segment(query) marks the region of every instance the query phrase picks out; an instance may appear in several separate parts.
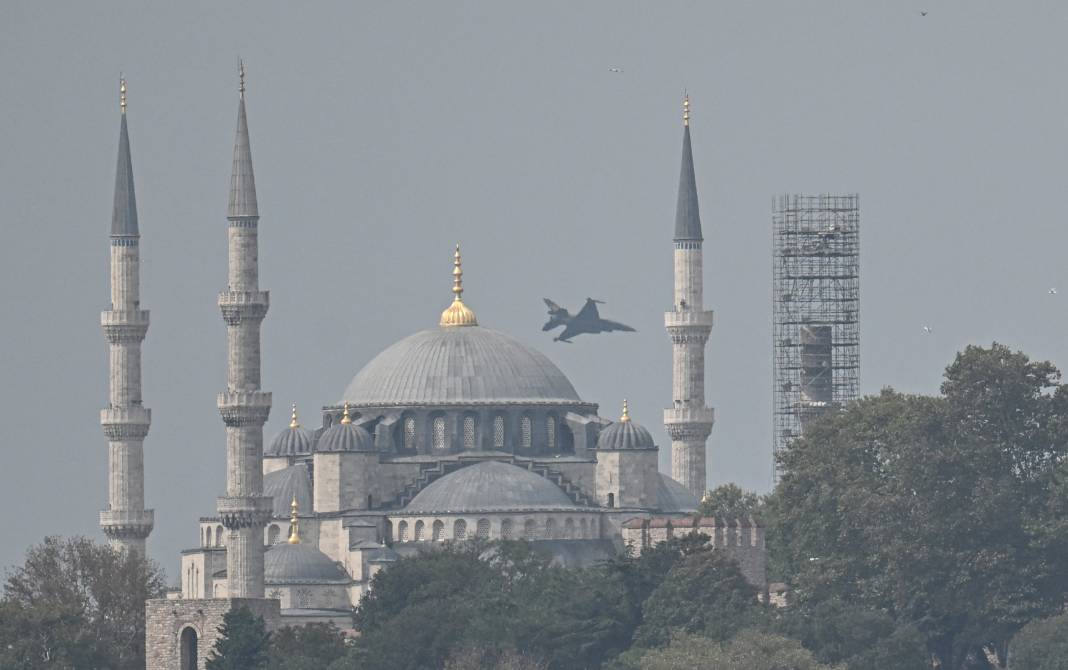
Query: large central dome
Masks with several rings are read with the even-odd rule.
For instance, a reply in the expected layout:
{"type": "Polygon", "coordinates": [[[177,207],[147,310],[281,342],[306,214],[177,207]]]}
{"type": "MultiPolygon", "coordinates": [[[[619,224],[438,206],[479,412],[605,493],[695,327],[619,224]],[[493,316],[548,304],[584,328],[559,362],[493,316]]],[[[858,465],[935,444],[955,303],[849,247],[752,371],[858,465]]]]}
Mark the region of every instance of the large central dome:
{"type": "Polygon", "coordinates": [[[344,393],[341,402],[356,406],[385,407],[419,405],[443,405],[511,402],[565,404],[582,402],[574,388],[564,374],[543,354],[502,333],[476,326],[446,327],[419,332],[395,343],[370,361],[354,378],[344,393]]]}

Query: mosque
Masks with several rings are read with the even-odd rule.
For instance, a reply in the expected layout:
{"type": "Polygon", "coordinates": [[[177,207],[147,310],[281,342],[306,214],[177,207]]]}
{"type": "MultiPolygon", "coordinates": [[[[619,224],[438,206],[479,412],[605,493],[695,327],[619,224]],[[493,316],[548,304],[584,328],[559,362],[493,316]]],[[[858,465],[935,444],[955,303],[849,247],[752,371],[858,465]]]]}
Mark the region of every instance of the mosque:
{"type": "MultiPolygon", "coordinates": [[[[675,288],[674,308],[664,316],[673,349],[673,395],[663,416],[671,439],[672,477],[658,471],[658,446],[622,401],[621,412],[602,416],[598,405],[581,398],[564,373],[545,355],[505,334],[482,326],[464,297],[461,250],[454,249],[452,298],[435,326],[401,339],[367,362],[336,399],[330,399],[312,425],[303,425],[294,406],[288,427],[265,443],[262,433],[273,398],[260,388],[260,327],[270,303],[258,280],[258,208],[245,104],[243,66],[228,213],[229,276],[218,301],[228,332],[227,386],[217,399],[226,432],[227,489],[217,502],[217,515],[199,519],[198,544],[181,553],[181,589],[147,604],[147,666],[150,670],[203,668],[223,614],[236,606],[248,606],[274,627],[322,620],[351,628],[351,614],[377,573],[399,559],[454,541],[524,539],[561,566],[584,566],[615,555],[628,544],[644,545],[670,535],[672,526],[702,529],[736,554],[753,581],[763,581],[763,536],[748,524],[694,518],[705,487],[705,445],[715,416],[704,400],[704,351],[712,324],[712,312],[703,309],[702,236],[690,139],[688,98],[684,103],[682,164],[673,244],[675,288]]],[[[142,552],[153,525],[153,512],[144,508],[143,445],[152,417],[142,403],[140,349],[150,321],[139,297],[139,234],[126,114],[126,86],[122,83],[118,169],[111,235],[111,309],[101,315],[110,350],[110,401],[100,416],[109,444],[109,505],[99,516],[103,531],[117,548],[142,552]]]]}

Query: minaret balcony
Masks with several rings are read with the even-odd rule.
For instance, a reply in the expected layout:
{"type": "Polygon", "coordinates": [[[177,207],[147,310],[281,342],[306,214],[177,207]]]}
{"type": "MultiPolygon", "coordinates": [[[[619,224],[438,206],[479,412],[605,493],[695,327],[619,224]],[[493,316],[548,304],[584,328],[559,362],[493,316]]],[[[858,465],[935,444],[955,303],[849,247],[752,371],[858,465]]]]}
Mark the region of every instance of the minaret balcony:
{"type": "Polygon", "coordinates": [[[151,421],[151,410],[137,405],[117,407],[109,407],[101,410],[100,419],[101,424],[107,437],[114,440],[129,439],[142,439],[147,435],[151,421]]]}
{"type": "Polygon", "coordinates": [[[270,392],[254,391],[228,391],[218,394],[217,400],[218,408],[226,426],[263,425],[269,416],[273,396],[270,392]]]}
{"type": "Polygon", "coordinates": [[[691,327],[711,330],[713,324],[713,311],[709,310],[705,311],[687,310],[676,310],[665,313],[664,323],[667,328],[691,327]]]}
{"type": "Polygon", "coordinates": [[[715,412],[713,408],[705,407],[688,407],[680,406],[680,407],[664,409],[664,423],[668,426],[686,424],[713,425],[715,420],[715,412]]]}
{"type": "Polygon", "coordinates": [[[264,526],[271,518],[273,511],[273,501],[272,497],[254,496],[245,496],[233,497],[226,496],[217,498],[217,513],[224,526],[230,529],[245,528],[259,528],[264,526]]]}
{"type": "Polygon", "coordinates": [[[229,325],[235,325],[248,320],[263,320],[269,308],[269,291],[224,291],[219,294],[218,301],[225,322],[229,325]]]}
{"type": "Polygon", "coordinates": [[[143,538],[149,535],[154,526],[154,510],[102,510],[99,515],[100,525],[107,536],[112,539],[133,538],[143,538]]]}
{"type": "Polygon", "coordinates": [[[101,322],[107,341],[112,344],[131,343],[137,343],[144,340],[149,324],[149,312],[145,310],[110,310],[101,312],[101,322]]]}

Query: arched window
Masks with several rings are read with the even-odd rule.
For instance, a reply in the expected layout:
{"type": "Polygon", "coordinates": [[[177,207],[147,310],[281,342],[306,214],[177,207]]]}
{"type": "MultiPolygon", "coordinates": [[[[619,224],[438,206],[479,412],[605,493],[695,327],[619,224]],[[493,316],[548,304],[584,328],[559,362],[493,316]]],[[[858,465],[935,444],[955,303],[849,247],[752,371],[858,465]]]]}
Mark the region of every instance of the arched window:
{"type": "Polygon", "coordinates": [[[470,415],[463,418],[463,447],[467,450],[474,450],[476,447],[476,424],[475,417],[470,415]]]}
{"type": "Polygon", "coordinates": [[[527,449],[531,448],[532,444],[532,422],[530,416],[523,416],[520,423],[521,435],[521,444],[522,448],[527,449]]]}
{"type": "Polygon", "coordinates": [[[534,519],[527,519],[524,524],[524,539],[529,541],[538,539],[537,525],[534,519]]]}
{"type": "Polygon", "coordinates": [[[424,532],[425,523],[421,520],[420,520],[415,523],[414,534],[414,541],[422,541],[425,539],[424,532]]]}
{"type": "Polygon", "coordinates": [[[387,519],[384,523],[384,531],[385,539],[386,543],[392,543],[393,539],[393,526],[392,521],[387,519]]]}
{"type": "Polygon", "coordinates": [[[416,419],[410,416],[405,418],[404,422],[403,445],[405,450],[414,450],[417,448],[416,441],[416,419]]]}
{"type": "Polygon", "coordinates": [[[196,630],[191,627],[187,627],[181,631],[180,642],[180,666],[181,670],[197,670],[198,654],[198,636],[196,630]]]}
{"type": "Polygon", "coordinates": [[[223,528],[221,525],[216,528],[216,539],[215,546],[219,547],[224,546],[225,542],[223,536],[223,528]]]}
{"type": "Polygon", "coordinates": [[[399,542],[406,542],[408,539],[408,525],[407,521],[402,520],[398,523],[397,532],[397,538],[399,542]]]}
{"type": "Polygon", "coordinates": [[[367,504],[367,508],[368,510],[373,509],[373,496],[369,493],[366,500],[367,504]]]}
{"type": "Polygon", "coordinates": [[[588,536],[588,528],[587,519],[583,518],[580,521],[580,539],[586,539],[588,536]]]}
{"type": "Polygon", "coordinates": [[[546,419],[547,441],[548,448],[556,448],[556,421],[554,417],[550,416],[546,419]]]}
{"type": "Polygon", "coordinates": [[[444,523],[440,520],[434,520],[432,527],[432,541],[437,542],[444,541],[444,523]]]}
{"type": "Polygon", "coordinates": [[[269,527],[268,534],[268,544],[271,545],[277,543],[280,533],[280,529],[277,524],[273,524],[269,527]]]}
{"type": "Polygon", "coordinates": [[[447,440],[446,421],[444,417],[440,416],[433,419],[433,448],[436,449],[442,450],[447,448],[447,440]]]}
{"type": "Polygon", "coordinates": [[[513,535],[513,523],[511,519],[504,519],[501,523],[501,540],[511,540],[513,535]]]}
{"type": "Polygon", "coordinates": [[[505,421],[503,415],[498,415],[494,418],[493,431],[493,447],[499,449],[503,449],[505,445],[505,421]]]}
{"type": "Polygon", "coordinates": [[[616,507],[615,506],[615,502],[614,493],[608,493],[607,498],[607,507],[612,508],[616,507]]]}
{"type": "Polygon", "coordinates": [[[553,518],[549,518],[546,522],[545,527],[545,539],[555,539],[555,522],[553,518]]]}
{"type": "Polygon", "coordinates": [[[476,537],[479,539],[488,539],[490,532],[490,521],[487,519],[479,519],[476,526],[476,537]]]}
{"type": "Polygon", "coordinates": [[[453,535],[453,539],[459,541],[463,541],[467,539],[467,529],[465,520],[459,519],[454,522],[453,535]]]}
{"type": "Polygon", "coordinates": [[[575,539],[575,526],[574,519],[569,517],[565,520],[564,529],[564,537],[567,539],[575,539]]]}

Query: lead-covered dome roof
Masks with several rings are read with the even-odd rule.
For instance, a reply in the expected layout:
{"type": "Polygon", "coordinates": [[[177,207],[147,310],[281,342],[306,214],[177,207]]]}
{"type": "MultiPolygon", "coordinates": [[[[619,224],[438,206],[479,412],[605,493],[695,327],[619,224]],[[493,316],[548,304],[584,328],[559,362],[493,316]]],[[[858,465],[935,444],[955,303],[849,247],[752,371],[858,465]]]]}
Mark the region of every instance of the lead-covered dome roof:
{"type": "Polygon", "coordinates": [[[444,327],[422,331],[398,341],[371,360],[352,380],[340,401],[351,405],[380,407],[482,403],[508,403],[567,404],[582,402],[570,381],[544,354],[500,332],[476,326],[444,327]]]}
{"type": "Polygon", "coordinates": [[[311,454],[313,450],[315,439],[314,433],[300,425],[297,418],[296,406],[293,404],[291,420],[289,426],[281,431],[273,438],[268,446],[264,451],[264,456],[271,457],[307,455],[311,454]]]}
{"type": "Polygon", "coordinates": [[[294,544],[283,543],[273,545],[264,553],[264,581],[269,584],[319,584],[346,583],[351,581],[348,575],[335,561],[312,545],[300,543],[294,544]]]}
{"type": "Polygon", "coordinates": [[[596,447],[599,450],[647,450],[656,448],[650,432],[642,426],[630,418],[627,404],[624,400],[623,413],[619,421],[611,424],[600,432],[596,447]]]}
{"type": "Polygon", "coordinates": [[[325,430],[320,437],[317,446],[317,452],[343,452],[374,451],[374,440],[368,431],[352,422],[349,413],[349,407],[346,403],[341,421],[325,430]]]}
{"type": "Polygon", "coordinates": [[[441,513],[494,512],[528,510],[574,509],[578,506],[554,483],[534,473],[510,464],[494,461],[485,461],[464,467],[433,482],[416,495],[403,511],[415,513],[441,513]]]}

